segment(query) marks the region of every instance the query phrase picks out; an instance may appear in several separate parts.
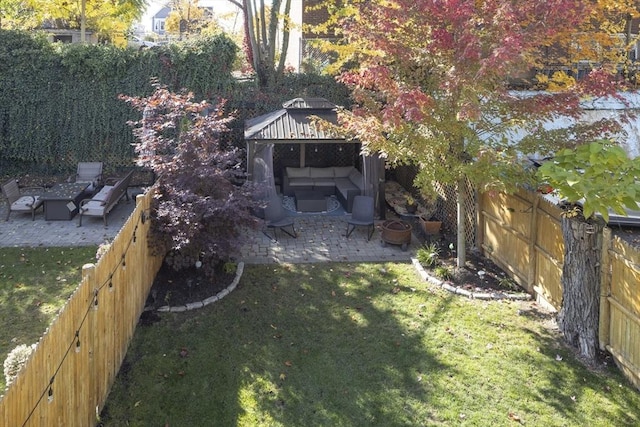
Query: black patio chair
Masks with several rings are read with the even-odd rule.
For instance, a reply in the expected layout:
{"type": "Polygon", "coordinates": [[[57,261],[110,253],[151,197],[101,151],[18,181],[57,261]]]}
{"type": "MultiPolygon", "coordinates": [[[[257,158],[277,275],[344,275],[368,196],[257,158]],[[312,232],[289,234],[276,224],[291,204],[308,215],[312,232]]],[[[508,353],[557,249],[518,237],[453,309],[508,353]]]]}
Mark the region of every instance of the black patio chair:
{"type": "Polygon", "coordinates": [[[286,234],[294,238],[297,238],[297,234],[294,225],[294,219],[288,216],[287,212],[282,205],[282,201],[279,196],[275,195],[270,198],[268,203],[264,210],[265,225],[267,229],[272,227],[274,235],[273,239],[263,228],[263,234],[273,240],[277,241],[277,230],[280,229],[286,234]],[[291,226],[291,233],[286,228],[291,226]]]}
{"type": "Polygon", "coordinates": [[[374,197],[358,195],[354,199],[351,218],[347,220],[347,230],[346,237],[348,238],[357,226],[368,226],[368,235],[367,240],[369,241],[374,231],[374,197]]]}

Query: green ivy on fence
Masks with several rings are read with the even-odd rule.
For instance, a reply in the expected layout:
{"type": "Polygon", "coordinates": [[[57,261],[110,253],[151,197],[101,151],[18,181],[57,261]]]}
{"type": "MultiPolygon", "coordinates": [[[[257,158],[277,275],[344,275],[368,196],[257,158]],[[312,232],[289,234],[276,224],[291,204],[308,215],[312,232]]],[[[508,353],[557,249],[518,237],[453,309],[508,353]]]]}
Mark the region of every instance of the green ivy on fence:
{"type": "Polygon", "coordinates": [[[328,76],[293,74],[285,76],[267,92],[256,87],[253,82],[238,82],[231,75],[238,47],[227,37],[222,35],[142,50],[126,49],[105,45],[51,44],[43,36],[14,31],[0,30],[0,167],[3,175],[21,175],[26,173],[59,174],[74,171],[78,161],[104,161],[108,172],[132,164],[134,139],[127,121],[138,120],[137,113],[119,99],[117,95],[146,96],[152,92],[151,79],[156,78],[173,91],[185,89],[194,93],[195,99],[205,99],[215,103],[222,98],[227,100],[227,111],[235,113],[237,119],[233,124],[229,143],[244,148],[242,136],[244,120],[280,108],[284,101],[297,97],[324,97],[339,105],[348,106],[349,98],[347,90],[328,76]]]}

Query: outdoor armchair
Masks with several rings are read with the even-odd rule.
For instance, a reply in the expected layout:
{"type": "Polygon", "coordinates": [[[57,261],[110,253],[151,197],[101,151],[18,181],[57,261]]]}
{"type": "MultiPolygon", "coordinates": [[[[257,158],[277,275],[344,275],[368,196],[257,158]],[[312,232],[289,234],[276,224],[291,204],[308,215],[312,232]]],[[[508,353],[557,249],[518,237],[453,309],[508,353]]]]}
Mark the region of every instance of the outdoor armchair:
{"type": "Polygon", "coordinates": [[[77,171],[75,179],[75,183],[86,183],[90,184],[89,190],[94,190],[102,183],[102,178],[103,162],[79,162],[77,166],[77,171]]]}
{"type": "Polygon", "coordinates": [[[35,212],[43,203],[40,198],[40,194],[23,194],[23,191],[31,191],[35,193],[36,191],[41,193],[46,190],[42,187],[25,187],[21,189],[15,179],[12,179],[2,184],[2,192],[6,200],[7,210],[6,221],[8,221],[11,212],[31,212],[33,221],[35,218],[35,212]]]}
{"type": "Polygon", "coordinates": [[[374,201],[373,197],[359,195],[354,198],[351,218],[347,219],[347,228],[346,237],[348,238],[357,226],[366,226],[368,229],[368,239],[369,241],[374,231],[374,201]]]}
{"type": "Polygon", "coordinates": [[[282,205],[282,201],[278,195],[274,195],[269,200],[264,212],[265,226],[274,230],[274,235],[273,239],[264,229],[262,233],[271,239],[277,241],[277,230],[280,229],[285,233],[293,238],[297,238],[297,234],[294,227],[294,219],[288,216],[287,212],[282,205]],[[287,227],[291,227],[291,233],[286,229],[287,227]]]}

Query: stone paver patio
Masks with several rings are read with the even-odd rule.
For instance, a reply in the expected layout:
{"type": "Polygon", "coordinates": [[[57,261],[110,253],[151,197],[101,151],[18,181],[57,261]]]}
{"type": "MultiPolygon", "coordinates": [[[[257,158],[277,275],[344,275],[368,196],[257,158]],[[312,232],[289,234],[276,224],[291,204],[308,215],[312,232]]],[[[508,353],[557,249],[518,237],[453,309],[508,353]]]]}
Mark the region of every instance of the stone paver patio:
{"type": "MultiPolygon", "coordinates": [[[[308,263],[332,261],[337,262],[389,261],[409,262],[420,244],[419,240],[414,235],[408,250],[402,251],[400,246],[394,245],[381,246],[379,230],[375,231],[370,241],[366,241],[366,227],[358,227],[347,240],[346,236],[346,216],[334,216],[307,215],[295,217],[295,227],[298,234],[296,239],[278,231],[278,241],[271,240],[259,230],[249,230],[248,242],[243,246],[241,260],[248,264],[265,263],[308,263]]],[[[4,220],[6,213],[6,206],[0,202],[0,247],[28,247],[83,246],[98,245],[115,237],[135,207],[135,202],[122,200],[108,216],[108,226],[104,226],[101,218],[84,218],[82,227],[77,226],[77,216],[71,221],[45,221],[41,209],[36,215],[35,221],[31,220],[30,214],[12,213],[8,222],[4,220]]],[[[376,221],[377,226],[382,221],[376,221]]],[[[268,234],[273,235],[272,230],[268,234]]]]}

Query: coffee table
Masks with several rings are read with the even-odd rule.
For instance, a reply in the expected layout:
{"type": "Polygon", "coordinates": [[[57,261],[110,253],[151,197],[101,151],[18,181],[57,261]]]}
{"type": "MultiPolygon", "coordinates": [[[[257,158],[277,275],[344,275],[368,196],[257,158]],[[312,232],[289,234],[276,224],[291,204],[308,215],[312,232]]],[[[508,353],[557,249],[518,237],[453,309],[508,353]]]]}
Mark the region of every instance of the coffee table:
{"type": "Polygon", "coordinates": [[[321,212],[327,210],[327,202],[326,197],[322,193],[310,191],[298,191],[294,192],[296,203],[296,210],[302,212],[321,212]]]}
{"type": "Polygon", "coordinates": [[[63,183],[56,184],[40,197],[44,205],[44,216],[46,221],[55,220],[70,220],[78,213],[80,201],[89,194],[85,192],[89,184],[87,183],[63,183]]]}

